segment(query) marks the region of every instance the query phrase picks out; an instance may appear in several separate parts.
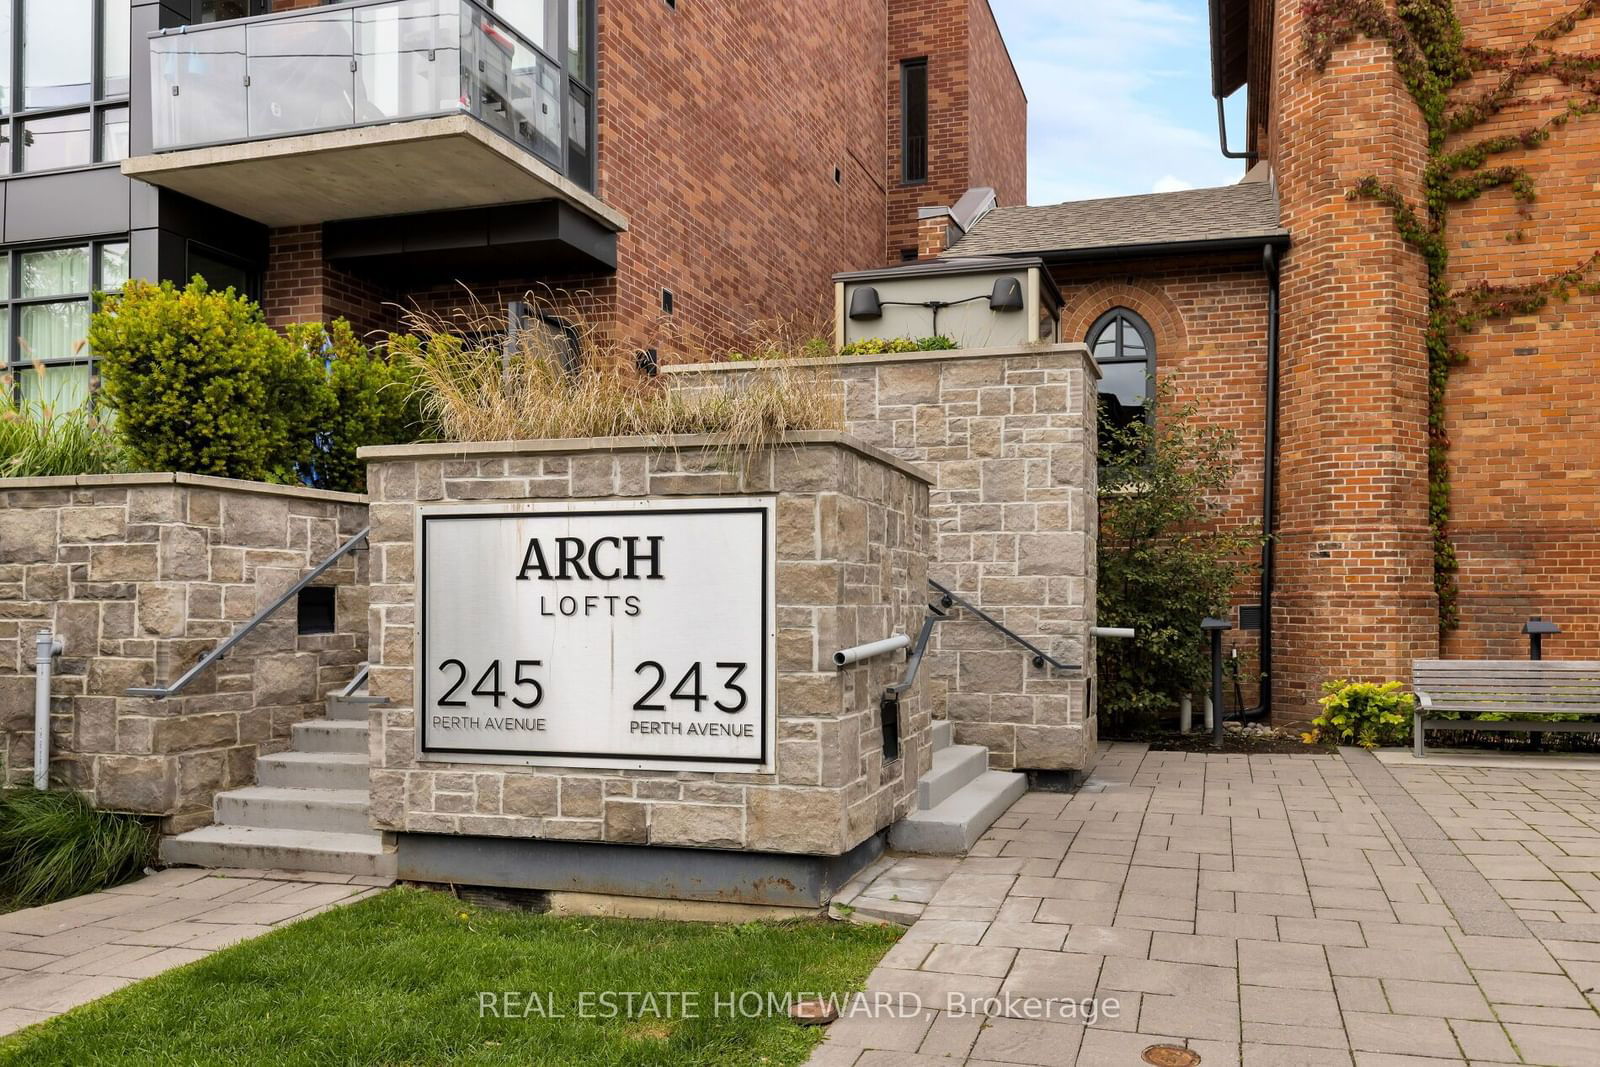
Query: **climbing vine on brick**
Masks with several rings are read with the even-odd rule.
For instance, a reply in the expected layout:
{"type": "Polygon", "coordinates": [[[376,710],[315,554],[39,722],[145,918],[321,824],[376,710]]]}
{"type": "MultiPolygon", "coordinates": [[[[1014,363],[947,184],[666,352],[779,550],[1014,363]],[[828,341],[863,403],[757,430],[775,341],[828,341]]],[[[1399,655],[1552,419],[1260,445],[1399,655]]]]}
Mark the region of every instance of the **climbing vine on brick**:
{"type": "MultiPolygon", "coordinates": [[[[1413,203],[1400,189],[1371,175],[1359,179],[1348,192],[1351,199],[1369,199],[1390,208],[1399,234],[1425,259],[1429,278],[1429,317],[1425,335],[1429,359],[1429,503],[1441,631],[1458,626],[1456,550],[1449,529],[1451,509],[1444,403],[1450,371],[1465,360],[1455,339],[1490,321],[1534,313],[1552,301],[1600,290],[1590,276],[1600,267],[1600,252],[1558,273],[1513,285],[1471,284],[1452,290],[1447,279],[1449,256],[1447,230],[1451,209],[1495,189],[1506,189],[1523,208],[1537,197],[1536,185],[1524,166],[1493,163],[1503,153],[1538,148],[1570,122],[1600,112],[1600,54],[1556,51],[1550,45],[1600,13],[1600,0],[1586,0],[1515,48],[1480,46],[1466,41],[1451,0],[1399,0],[1392,13],[1382,0],[1308,0],[1303,47],[1317,69],[1325,70],[1338,47],[1362,37],[1388,44],[1406,88],[1424,116],[1430,141],[1421,204],[1413,203]],[[1555,115],[1517,132],[1458,143],[1459,139],[1516,104],[1551,105],[1564,105],[1555,115]],[[1554,96],[1529,97],[1521,92],[1532,78],[1553,78],[1561,88],[1554,96]]],[[[1506,235],[1511,243],[1524,238],[1520,229],[1506,235]]]]}

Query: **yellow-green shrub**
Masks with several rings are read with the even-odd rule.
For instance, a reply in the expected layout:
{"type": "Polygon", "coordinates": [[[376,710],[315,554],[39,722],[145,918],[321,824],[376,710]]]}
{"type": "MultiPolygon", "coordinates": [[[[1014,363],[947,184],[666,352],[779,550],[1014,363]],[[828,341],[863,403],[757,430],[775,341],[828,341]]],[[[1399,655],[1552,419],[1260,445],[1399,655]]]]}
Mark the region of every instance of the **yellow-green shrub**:
{"type": "Polygon", "coordinates": [[[1321,714],[1312,722],[1310,731],[1301,736],[1306,743],[1357,744],[1364,748],[1403,744],[1409,740],[1415,703],[1414,695],[1402,691],[1401,683],[1392,681],[1380,684],[1337,679],[1324,682],[1321,714]]]}
{"type": "Polygon", "coordinates": [[[91,320],[89,343],[100,362],[103,402],[116,413],[116,422],[139,468],[291,483],[299,482],[297,470],[311,458],[316,426],[326,415],[330,397],[320,365],[267,324],[258,306],[232,291],[213,291],[197,276],[187,287],[130,280],[120,295],[109,297],[91,320]]]}
{"type": "Polygon", "coordinates": [[[929,351],[951,350],[958,347],[953,339],[943,335],[935,335],[918,339],[906,338],[868,338],[849,343],[840,349],[840,356],[895,354],[929,351]]]}
{"type": "Polygon", "coordinates": [[[423,436],[423,420],[413,372],[406,362],[391,362],[361,342],[348,322],[340,318],[327,326],[315,323],[289,326],[288,338],[314,364],[326,364],[326,400],[320,405],[324,413],[315,433],[314,448],[308,466],[300,472],[303,480],[314,487],[355,492],[365,491],[366,466],[355,457],[361,446],[407,442],[423,436]]]}

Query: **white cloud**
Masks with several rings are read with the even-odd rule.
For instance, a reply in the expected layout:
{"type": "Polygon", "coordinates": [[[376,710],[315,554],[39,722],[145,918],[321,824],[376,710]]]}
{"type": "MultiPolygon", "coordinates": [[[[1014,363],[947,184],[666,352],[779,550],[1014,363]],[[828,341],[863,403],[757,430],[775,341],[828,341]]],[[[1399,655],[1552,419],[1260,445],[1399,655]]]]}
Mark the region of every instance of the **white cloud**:
{"type": "Polygon", "coordinates": [[[1150,192],[1159,193],[1181,191],[1196,188],[1192,183],[1176,176],[1169,174],[1156,180],[1150,192]]]}
{"type": "Polygon", "coordinates": [[[1033,204],[1140,193],[1152,190],[1230,184],[1242,176],[1241,164],[1220,157],[1209,86],[1209,54],[1205,0],[1088,0],[991,0],[1029,99],[1029,199],[1033,204]]]}

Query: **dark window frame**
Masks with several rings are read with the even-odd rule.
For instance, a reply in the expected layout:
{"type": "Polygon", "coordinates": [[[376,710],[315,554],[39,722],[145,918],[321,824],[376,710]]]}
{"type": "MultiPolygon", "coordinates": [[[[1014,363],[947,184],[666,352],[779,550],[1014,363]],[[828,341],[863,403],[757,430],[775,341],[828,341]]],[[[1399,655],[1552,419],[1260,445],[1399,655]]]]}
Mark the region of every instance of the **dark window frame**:
{"type": "Polygon", "coordinates": [[[131,242],[128,234],[111,234],[66,241],[60,240],[22,244],[0,247],[0,256],[6,260],[7,286],[0,294],[0,309],[4,309],[5,336],[0,372],[11,375],[11,399],[21,405],[24,395],[24,376],[32,373],[36,362],[48,367],[87,366],[89,370],[91,403],[95,386],[96,360],[85,342],[82,350],[67,357],[37,358],[24,352],[21,337],[21,310],[27,307],[53,304],[84,303],[92,316],[99,296],[105,293],[103,249],[121,244],[130,261],[125,265],[131,274],[131,242]],[[21,256],[31,253],[87,247],[89,258],[89,290],[35,297],[22,297],[21,256]]]}
{"type": "Polygon", "coordinates": [[[924,185],[929,179],[929,132],[931,125],[929,106],[928,60],[925,56],[902,60],[900,64],[900,123],[901,183],[905,185],[924,185]],[[914,132],[911,94],[913,74],[920,78],[920,131],[914,132]]]}
{"type": "MultiPolygon", "coordinates": [[[[11,24],[10,48],[0,61],[9,64],[9,105],[0,114],[0,179],[44,174],[67,173],[95,167],[115,166],[122,157],[106,158],[104,141],[105,115],[120,110],[131,125],[130,93],[105,95],[104,15],[109,5],[130,2],[126,0],[90,0],[88,45],[90,52],[90,98],[88,102],[31,108],[26,108],[25,33],[25,0],[0,0],[9,9],[11,24]],[[21,130],[27,121],[74,116],[87,115],[89,125],[90,161],[70,166],[32,170],[23,170],[24,147],[21,130]]],[[[128,80],[131,85],[134,75],[134,44],[130,27],[128,80]]]]}
{"type": "MultiPolygon", "coordinates": [[[[195,252],[220,264],[238,269],[248,279],[245,291],[236,290],[239,295],[259,304],[263,297],[263,270],[247,258],[202,241],[189,239],[185,241],[184,276],[176,280],[180,285],[186,285],[198,272],[203,277],[203,272],[196,269],[193,260],[195,252]]],[[[208,286],[219,291],[228,286],[216,286],[211,279],[207,279],[208,286]]]]}
{"type": "MultiPolygon", "coordinates": [[[[1146,397],[1144,416],[1146,423],[1153,425],[1155,418],[1155,386],[1158,352],[1154,331],[1143,317],[1126,306],[1117,306],[1108,310],[1097,318],[1087,333],[1085,342],[1097,366],[1140,365],[1145,367],[1146,397]],[[1143,343],[1145,353],[1138,355],[1124,355],[1122,325],[1131,326],[1143,343]],[[1114,354],[1103,359],[1095,353],[1104,330],[1115,325],[1119,327],[1114,334],[1114,354]]],[[[1105,405],[1103,399],[1106,394],[1103,377],[1097,388],[1097,408],[1104,419],[1105,405]]],[[[1105,438],[1102,432],[1102,465],[1104,464],[1105,438]]]]}

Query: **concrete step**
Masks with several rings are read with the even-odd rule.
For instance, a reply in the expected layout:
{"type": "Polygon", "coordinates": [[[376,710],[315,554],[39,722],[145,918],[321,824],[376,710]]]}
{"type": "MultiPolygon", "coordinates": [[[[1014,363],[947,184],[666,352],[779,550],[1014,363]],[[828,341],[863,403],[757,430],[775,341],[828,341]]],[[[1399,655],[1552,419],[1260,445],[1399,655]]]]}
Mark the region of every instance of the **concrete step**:
{"type": "Polygon", "coordinates": [[[933,750],[937,752],[950,746],[953,739],[953,728],[950,720],[934,720],[931,724],[933,750]]]}
{"type": "Polygon", "coordinates": [[[937,806],[988,769],[988,750],[985,746],[967,745],[952,745],[934,751],[931,770],[918,781],[918,809],[927,810],[937,806]]]}
{"type": "Polygon", "coordinates": [[[318,752],[301,752],[289,751],[261,757],[257,760],[257,781],[259,785],[289,788],[353,789],[367,790],[369,780],[368,757],[366,753],[318,752]]]}
{"type": "Polygon", "coordinates": [[[1026,775],[989,769],[933,808],[914,812],[893,825],[890,830],[891,848],[907,852],[950,855],[966,853],[989,826],[1026,792],[1026,775]]]}
{"type": "Polygon", "coordinates": [[[328,719],[302,721],[292,726],[292,746],[295,751],[306,752],[338,752],[368,754],[368,722],[364,719],[358,720],[328,719]]]}
{"type": "Polygon", "coordinates": [[[368,721],[371,707],[387,703],[386,698],[374,697],[364,691],[348,696],[340,696],[336,694],[330,694],[326,697],[325,704],[327,711],[327,718],[331,720],[368,721]]]}
{"type": "Polygon", "coordinates": [[[217,794],[215,807],[218,824],[275,829],[287,829],[350,833],[370,833],[368,817],[369,793],[364,789],[326,789],[252,786],[217,794]]]}
{"type": "Polygon", "coordinates": [[[396,853],[385,848],[382,833],[336,833],[305,830],[213,825],[163,840],[160,857],[167,863],[206,867],[267,868],[392,877],[396,874],[396,853]]]}

